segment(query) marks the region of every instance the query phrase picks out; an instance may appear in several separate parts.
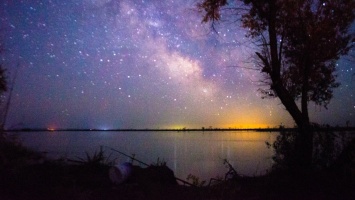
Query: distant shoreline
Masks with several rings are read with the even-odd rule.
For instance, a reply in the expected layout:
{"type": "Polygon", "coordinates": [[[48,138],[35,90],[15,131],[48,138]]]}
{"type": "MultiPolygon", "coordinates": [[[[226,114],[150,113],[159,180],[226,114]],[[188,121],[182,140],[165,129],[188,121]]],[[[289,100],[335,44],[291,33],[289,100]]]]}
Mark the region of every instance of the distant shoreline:
{"type": "MultiPolygon", "coordinates": [[[[71,128],[61,129],[55,129],[39,128],[35,129],[27,128],[24,128],[20,129],[15,129],[3,130],[6,132],[59,132],[70,131],[74,132],[79,131],[99,131],[122,132],[175,132],[201,132],[222,131],[220,132],[229,131],[246,131],[267,132],[291,131],[294,131],[298,129],[296,128],[207,128],[191,129],[187,128],[177,129],[75,129],[71,128]]],[[[319,127],[321,128],[317,128],[314,130],[321,131],[355,131],[355,127],[319,127]]]]}

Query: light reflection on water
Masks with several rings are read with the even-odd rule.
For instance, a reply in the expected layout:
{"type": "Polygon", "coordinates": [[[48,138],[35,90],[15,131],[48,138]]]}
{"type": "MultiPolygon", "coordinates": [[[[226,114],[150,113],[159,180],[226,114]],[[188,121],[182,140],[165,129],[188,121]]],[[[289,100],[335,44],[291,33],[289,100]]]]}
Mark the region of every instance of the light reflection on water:
{"type": "Polygon", "coordinates": [[[86,159],[86,151],[91,155],[102,146],[104,147],[105,155],[110,157],[111,160],[116,159],[117,164],[131,160],[109,149],[112,148],[130,155],[135,154],[135,158],[149,164],[157,163],[158,159],[166,162],[168,166],[172,169],[177,177],[185,179],[190,173],[200,178],[200,180],[209,180],[210,178],[223,177],[227,170],[223,164],[223,159],[227,159],[241,175],[246,175],[251,176],[264,174],[269,169],[272,164],[272,160],[273,150],[267,148],[265,142],[273,143],[278,135],[277,132],[229,131],[223,132],[204,132],[200,131],[196,132],[114,132],[110,131],[80,132],[52,132],[41,132],[35,133],[31,132],[21,133],[16,133],[24,145],[38,151],[47,152],[47,156],[53,158],[67,157],[73,159],[82,158],[86,159]]]}

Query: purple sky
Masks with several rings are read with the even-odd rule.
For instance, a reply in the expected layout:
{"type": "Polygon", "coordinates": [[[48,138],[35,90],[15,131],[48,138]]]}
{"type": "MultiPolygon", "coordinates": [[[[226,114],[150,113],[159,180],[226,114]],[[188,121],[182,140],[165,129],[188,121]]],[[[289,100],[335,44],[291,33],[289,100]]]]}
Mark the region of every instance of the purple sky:
{"type": "MultiPolygon", "coordinates": [[[[261,95],[258,91],[260,75],[258,71],[247,69],[253,66],[251,57],[255,51],[250,39],[245,37],[245,31],[238,24],[224,23],[217,26],[219,34],[211,32],[208,24],[201,24],[201,16],[195,9],[196,0],[178,0],[170,1],[150,0],[132,1],[92,0],[10,1],[6,0],[0,4],[1,35],[4,39],[6,51],[1,57],[11,79],[17,69],[18,74],[15,84],[6,128],[39,127],[70,128],[165,128],[235,127],[239,128],[276,126],[282,124],[292,127],[294,123],[278,99],[261,99],[261,95]]],[[[338,62],[338,80],[342,85],[337,89],[327,111],[322,107],[310,105],[311,120],[318,123],[344,126],[348,119],[351,125],[355,125],[355,89],[354,64],[343,59],[338,62]]]]}

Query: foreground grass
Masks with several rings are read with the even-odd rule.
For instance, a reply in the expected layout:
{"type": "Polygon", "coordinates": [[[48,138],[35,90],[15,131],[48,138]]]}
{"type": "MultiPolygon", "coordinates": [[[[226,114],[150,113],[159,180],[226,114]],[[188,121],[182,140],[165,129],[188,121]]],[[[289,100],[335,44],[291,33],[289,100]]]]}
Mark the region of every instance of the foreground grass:
{"type": "Polygon", "coordinates": [[[110,166],[103,162],[101,153],[95,155],[82,160],[78,163],[69,163],[61,161],[48,160],[40,154],[25,148],[14,140],[2,136],[0,140],[0,198],[5,200],[28,199],[44,200],[51,199],[75,199],[79,200],[104,199],[108,200],[119,199],[240,199],[355,199],[354,162],[354,148],[344,157],[351,160],[345,166],[345,161],[339,161],[338,166],[324,170],[315,170],[306,172],[292,171],[274,171],[267,175],[260,177],[245,177],[235,176],[227,180],[215,181],[210,186],[197,187],[168,184],[150,176],[140,176],[120,185],[115,185],[110,182],[108,175],[110,166]]]}

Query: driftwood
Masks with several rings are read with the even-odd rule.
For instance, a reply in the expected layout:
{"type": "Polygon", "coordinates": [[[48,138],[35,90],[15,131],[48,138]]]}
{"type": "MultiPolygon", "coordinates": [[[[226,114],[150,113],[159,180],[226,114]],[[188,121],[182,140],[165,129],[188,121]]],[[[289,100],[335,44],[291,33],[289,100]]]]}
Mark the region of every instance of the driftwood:
{"type": "Polygon", "coordinates": [[[167,167],[166,165],[158,166],[150,165],[142,161],[137,159],[133,156],[131,156],[113,148],[109,147],[107,147],[111,150],[127,157],[131,159],[132,161],[136,161],[141,164],[147,167],[148,168],[143,169],[139,169],[139,167],[135,165],[135,170],[136,172],[133,177],[138,178],[134,176],[139,176],[137,177],[144,179],[142,180],[147,180],[149,179],[153,181],[157,181],[163,183],[172,183],[170,177],[173,177],[176,181],[180,181],[181,182],[185,185],[196,187],[197,186],[190,183],[175,176],[172,170],[167,167]]]}

